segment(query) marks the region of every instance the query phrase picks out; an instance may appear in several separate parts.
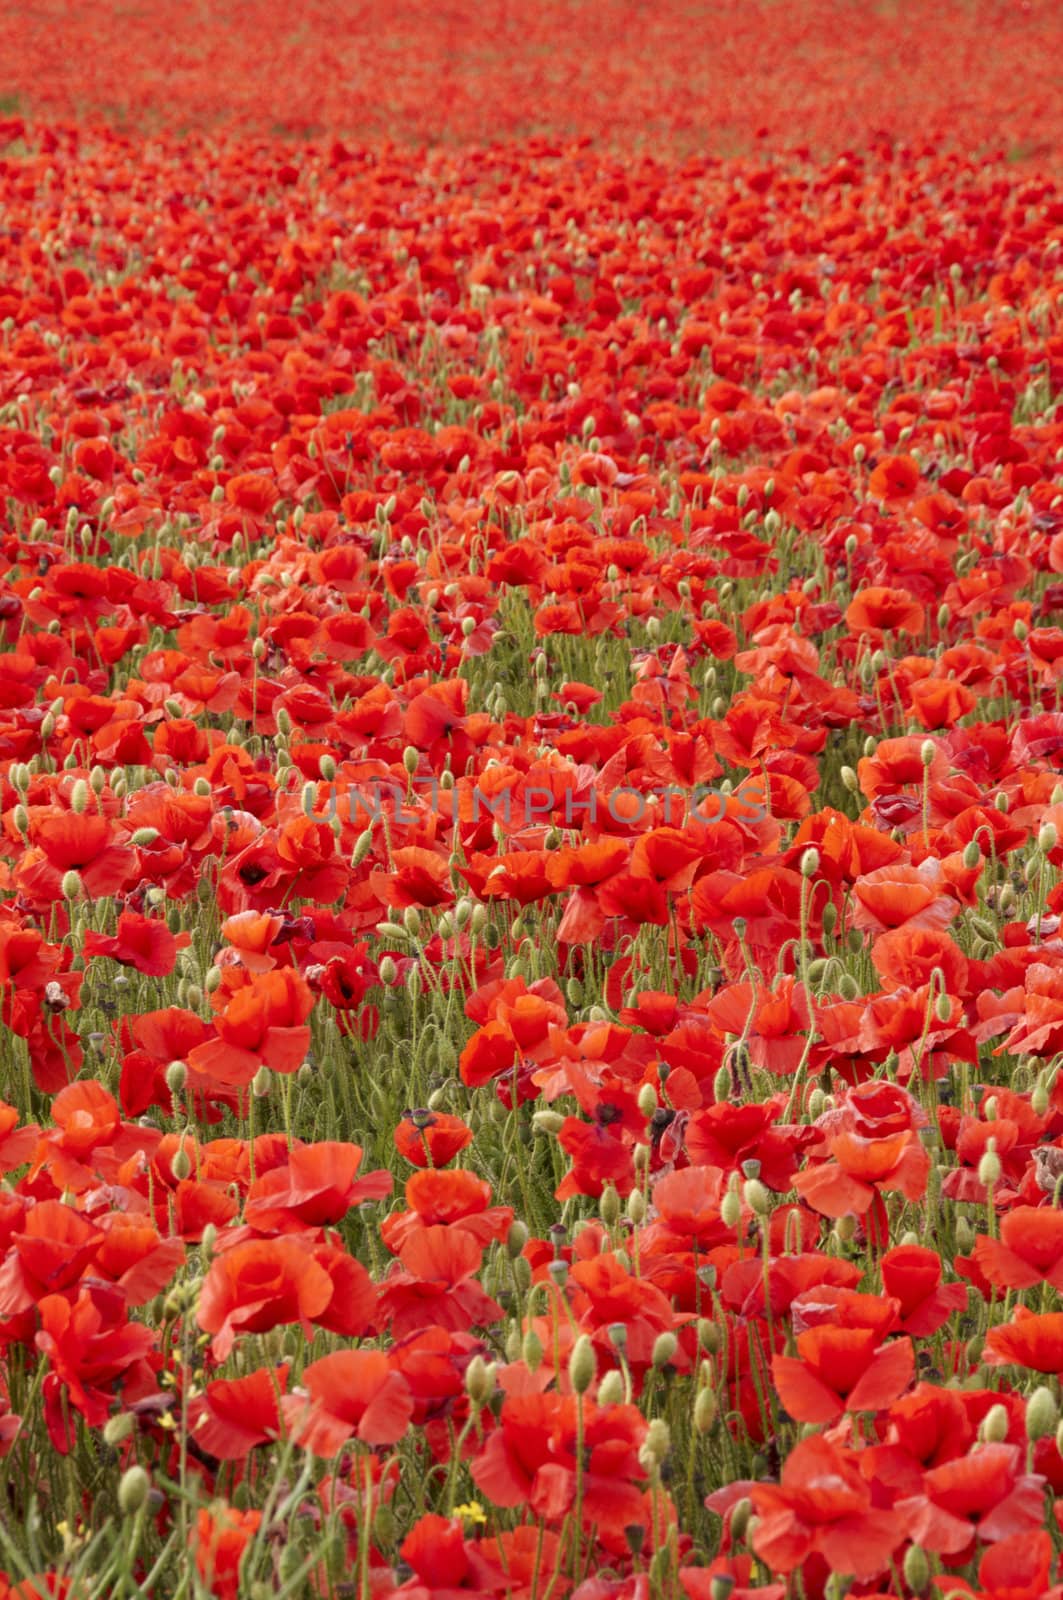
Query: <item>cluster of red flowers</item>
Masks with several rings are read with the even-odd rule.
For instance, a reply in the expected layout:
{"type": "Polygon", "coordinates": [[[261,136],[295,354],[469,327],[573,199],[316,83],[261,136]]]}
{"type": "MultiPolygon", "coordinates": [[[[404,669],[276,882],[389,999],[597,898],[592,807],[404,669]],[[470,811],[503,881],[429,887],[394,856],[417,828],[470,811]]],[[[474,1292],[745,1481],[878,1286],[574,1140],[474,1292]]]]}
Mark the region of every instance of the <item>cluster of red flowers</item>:
{"type": "Polygon", "coordinates": [[[973,1596],[1063,1600],[1063,450],[1058,99],[1047,98],[1059,22],[1045,4],[946,4],[925,15],[830,2],[715,8],[723,48],[689,55],[693,13],[553,3],[520,20],[481,17],[481,49],[444,71],[457,14],[394,6],[367,53],[362,20],[307,11],[287,54],[276,6],[260,0],[230,39],[220,19],[157,1],[139,17],[91,9],[0,43],[14,105],[0,128],[0,1284],[0,1600],[150,1595],[566,1600],[973,1596]],[[163,116],[147,24],[193,60],[163,116]],[[402,83],[389,40],[425,45],[402,83]]]}

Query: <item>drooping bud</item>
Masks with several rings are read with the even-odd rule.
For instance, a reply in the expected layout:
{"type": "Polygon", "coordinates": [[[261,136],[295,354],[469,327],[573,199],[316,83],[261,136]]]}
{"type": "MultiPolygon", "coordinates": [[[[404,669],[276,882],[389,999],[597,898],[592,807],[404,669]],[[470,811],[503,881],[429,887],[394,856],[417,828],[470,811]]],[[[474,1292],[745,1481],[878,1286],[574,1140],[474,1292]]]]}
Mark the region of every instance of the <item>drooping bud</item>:
{"type": "Polygon", "coordinates": [[[589,1390],[594,1381],[597,1370],[597,1358],[592,1341],[588,1335],[583,1334],[578,1337],[573,1346],[568,1365],[568,1375],[574,1394],[583,1395],[589,1390]]]}
{"type": "Polygon", "coordinates": [[[116,1448],[132,1435],[136,1426],[136,1420],[133,1414],[127,1410],[109,1418],[103,1429],[104,1442],[112,1448],[116,1448]]]}
{"type": "Polygon", "coordinates": [[[184,1088],[187,1081],[188,1071],[186,1063],[181,1060],[173,1060],[167,1068],[165,1078],[167,1086],[172,1093],[180,1093],[184,1088]]]}

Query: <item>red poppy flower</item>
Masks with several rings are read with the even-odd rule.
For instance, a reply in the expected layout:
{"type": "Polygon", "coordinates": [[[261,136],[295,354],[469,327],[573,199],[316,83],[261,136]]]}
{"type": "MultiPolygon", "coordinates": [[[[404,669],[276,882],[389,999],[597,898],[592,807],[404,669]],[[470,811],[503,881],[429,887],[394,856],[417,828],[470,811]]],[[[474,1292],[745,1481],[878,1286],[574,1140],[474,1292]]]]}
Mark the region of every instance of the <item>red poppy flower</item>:
{"type": "Polygon", "coordinates": [[[116,936],[108,937],[89,929],[84,938],[83,949],[86,957],[105,956],[149,976],[164,976],[172,971],[179,951],[191,944],[191,933],[172,934],[164,922],[125,910],[119,917],[116,936]]]}
{"type": "Polygon", "coordinates": [[[326,1311],[333,1294],[333,1281],[302,1245],[286,1239],[253,1241],[235,1246],[214,1259],[201,1288],[197,1315],[200,1328],[213,1335],[211,1347],[215,1360],[223,1361],[241,1332],[262,1332],[281,1324],[298,1322],[309,1339],[311,1321],[326,1311]]]}
{"type": "Polygon", "coordinates": [[[309,1364],[303,1371],[301,1385],[310,1401],[294,1391],[282,1401],[284,1414],[299,1444],[317,1454],[331,1458],[352,1437],[370,1446],[391,1445],[404,1435],[414,1409],[413,1397],[404,1376],[391,1368],[387,1354],[373,1350],[342,1350],[309,1364]]]}
{"type": "Polygon", "coordinates": [[[788,1574],[798,1569],[813,1555],[821,1556],[831,1571],[844,1572],[864,1583],[884,1572],[905,1534],[892,1512],[873,1507],[871,1489],[852,1454],[839,1450],[818,1436],[797,1443],[786,1457],[779,1486],[757,1483],[748,1487],[758,1519],[752,1545],[758,1557],[775,1573],[788,1574]]]}

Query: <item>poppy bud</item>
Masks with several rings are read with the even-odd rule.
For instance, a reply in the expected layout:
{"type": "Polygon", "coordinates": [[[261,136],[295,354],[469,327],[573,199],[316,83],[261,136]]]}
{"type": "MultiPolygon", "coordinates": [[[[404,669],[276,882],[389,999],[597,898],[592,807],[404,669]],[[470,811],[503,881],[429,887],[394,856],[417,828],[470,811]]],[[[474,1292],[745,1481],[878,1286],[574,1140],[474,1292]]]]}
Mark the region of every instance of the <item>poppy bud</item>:
{"type": "Polygon", "coordinates": [[[617,1226],[621,1214],[620,1198],[616,1189],[612,1184],[606,1184],[603,1189],[599,1205],[599,1213],[602,1221],[607,1228],[611,1230],[617,1226]]]}
{"type": "Polygon", "coordinates": [[[855,1218],[849,1214],[838,1218],[832,1231],[837,1240],[843,1244],[850,1242],[855,1235],[856,1225],[855,1218]]]}
{"type": "Polygon", "coordinates": [[[770,1201],[768,1192],[762,1183],[756,1177],[745,1182],[743,1189],[743,1197],[746,1205],[758,1216],[765,1216],[770,1209],[770,1201]]]}
{"type": "Polygon", "coordinates": [[[421,926],[421,916],[418,908],[412,905],[405,908],[403,913],[402,924],[405,930],[411,937],[415,937],[419,934],[421,926]]]}
{"type": "Polygon", "coordinates": [[[488,922],[488,909],[482,903],[478,903],[473,908],[470,920],[470,928],[473,936],[483,932],[488,922]]]}
{"type": "Polygon", "coordinates": [[[705,1434],[712,1430],[718,1414],[718,1401],[715,1393],[711,1387],[702,1387],[699,1392],[695,1401],[693,1416],[694,1424],[696,1431],[701,1434],[705,1434]]]}
{"type": "Polygon", "coordinates": [[[644,1454],[655,1462],[663,1461],[668,1454],[671,1447],[670,1429],[666,1420],[658,1417],[650,1421],[640,1455],[644,1454]]]}
{"type": "Polygon", "coordinates": [[[850,1002],[858,999],[860,994],[860,987],[856,978],[851,974],[847,972],[842,975],[838,983],[838,992],[841,998],[850,1002]]]}
{"type": "Polygon", "coordinates": [[[80,874],[72,868],[64,874],[61,881],[61,892],[64,898],[71,901],[81,898],[83,891],[82,880],[80,874]]]}
{"type": "Polygon", "coordinates": [[[1040,1386],[1030,1395],[1026,1405],[1025,1422],[1027,1437],[1032,1444],[1055,1432],[1059,1419],[1058,1409],[1052,1391],[1044,1386],[1040,1386]]]}
{"type": "Polygon", "coordinates": [[[472,1358],[465,1372],[465,1390],[474,1405],[482,1408],[488,1401],[496,1388],[495,1373],[495,1365],[486,1363],[478,1353],[472,1358]]]}
{"type": "Polygon", "coordinates": [[[800,873],[807,880],[814,878],[819,869],[820,861],[819,851],[813,846],[809,846],[802,854],[800,862],[800,873]]]}
{"type": "Polygon", "coordinates": [[[1010,807],[1010,798],[1005,792],[1001,791],[995,798],[994,804],[997,810],[1002,814],[1008,814],[1010,807]]]}
{"type": "Polygon", "coordinates": [[[748,1531],[752,1514],[752,1501],[748,1498],[743,1498],[736,1503],[731,1514],[730,1525],[730,1534],[732,1542],[737,1544],[744,1540],[748,1531]]]}
{"type": "Polygon", "coordinates": [[[532,1373],[536,1372],[542,1364],[544,1354],[541,1339],[534,1328],[529,1328],[523,1339],[522,1348],[522,1354],[524,1362],[532,1373]]]}
{"type": "Polygon", "coordinates": [[[675,1356],[678,1345],[678,1341],[675,1334],[669,1331],[663,1331],[657,1338],[653,1346],[651,1359],[653,1368],[660,1369],[668,1365],[675,1356]]]}
{"type": "Polygon", "coordinates": [[[735,1578],[728,1574],[721,1573],[712,1578],[709,1587],[709,1594],[710,1600],[729,1600],[735,1586],[735,1578]]]}
{"type": "Polygon", "coordinates": [[[736,1191],[730,1190],[724,1197],[721,1203],[720,1211],[721,1219],[725,1226],[734,1229],[738,1229],[742,1219],[742,1206],[740,1197],[736,1191]]]}
{"type": "Polygon", "coordinates": [[[392,956],[386,954],[381,960],[378,968],[381,984],[389,985],[393,983],[397,976],[397,966],[392,956]]]}
{"type": "Polygon", "coordinates": [[[121,1511],[126,1516],[132,1516],[142,1509],[147,1500],[150,1488],[150,1482],[145,1469],[137,1464],[127,1469],[120,1480],[118,1498],[121,1511]]]}
{"type": "Polygon", "coordinates": [[[952,1012],[952,1001],[946,993],[939,993],[935,1001],[935,1014],[939,1022],[947,1024],[952,1012]]]}
{"type": "Polygon", "coordinates": [[[192,1168],[191,1160],[182,1143],[178,1148],[171,1161],[171,1170],[174,1176],[178,1181],[182,1181],[190,1175],[192,1168]]]}
{"type": "Polygon", "coordinates": [[[25,805],[19,804],[14,808],[13,815],[14,824],[18,832],[25,837],[28,834],[29,824],[29,814],[25,805]]]}
{"type": "Polygon", "coordinates": [[[271,1075],[270,1070],[264,1063],[256,1073],[251,1085],[252,1091],[256,1098],[262,1099],[269,1095],[271,1086],[271,1075]]]}
{"type": "Polygon", "coordinates": [[[1058,841],[1058,832],[1056,826],[1050,822],[1045,822],[1039,831],[1038,838],[1038,848],[1046,855],[1056,848],[1058,841]]]}
{"type": "Polygon", "coordinates": [[[1042,1117],[1046,1115],[1050,1102],[1049,1092],[1042,1078],[1039,1077],[1031,1093],[1031,1107],[1037,1116],[1042,1117]]]}
{"type": "Polygon", "coordinates": [[[637,1099],[638,1109],[647,1120],[651,1119],[658,1107],[658,1094],[651,1083],[645,1083],[640,1090],[637,1099]]]}
{"type": "Polygon", "coordinates": [[[640,1144],[635,1147],[632,1156],[632,1162],[636,1172],[644,1172],[649,1169],[651,1158],[651,1147],[647,1144],[640,1144]]]}
{"type": "Polygon", "coordinates": [[[77,815],[83,815],[87,808],[90,796],[90,790],[87,782],[80,778],[73,784],[70,794],[70,810],[77,815]]]}
{"type": "Polygon", "coordinates": [[[404,768],[408,775],[412,776],[416,773],[420,759],[420,755],[415,747],[409,745],[404,748],[402,756],[402,760],[404,768]]]}
{"type": "Polygon", "coordinates": [[[810,1093],[807,1107],[809,1117],[814,1121],[822,1114],[826,1107],[826,1096],[822,1088],[817,1085],[810,1093]]]}
{"type": "Polygon", "coordinates": [[[723,1064],[715,1073],[713,1089],[714,1100],[718,1103],[729,1101],[732,1093],[732,1080],[729,1066],[723,1064]]]}
{"type": "Polygon", "coordinates": [[[983,1419],[980,1430],[983,1442],[995,1444],[1003,1443],[1007,1437],[1009,1420],[1007,1411],[1004,1405],[997,1403],[990,1407],[983,1419]]]}
{"type": "Polygon", "coordinates": [[[519,1219],[515,1219],[508,1231],[505,1243],[505,1247],[508,1258],[513,1262],[520,1257],[529,1239],[529,1231],[526,1224],[519,1219]]]}
{"type": "Polygon", "coordinates": [[[995,1139],[990,1139],[978,1167],[978,1181],[987,1188],[991,1188],[999,1183],[1002,1173],[1002,1164],[996,1152],[995,1139]]]}
{"type": "Polygon", "coordinates": [[[908,1549],[904,1556],[903,1568],[904,1580],[914,1595],[922,1595],[929,1586],[930,1576],[929,1561],[924,1551],[919,1545],[913,1544],[908,1549]]]}
{"type": "Polygon", "coordinates": [[[612,1368],[601,1380],[599,1384],[596,1399],[599,1407],[606,1407],[622,1403],[625,1397],[624,1381],[620,1372],[612,1368]]]}
{"type": "Polygon", "coordinates": [[[213,1255],[217,1240],[217,1226],[209,1221],[203,1228],[200,1244],[201,1254],[207,1261],[213,1255]]]}
{"type": "Polygon", "coordinates": [[[537,1133],[549,1136],[556,1136],[564,1125],[564,1117],[556,1112],[543,1110],[532,1115],[532,1126],[537,1133]]]}
{"type": "Polygon", "coordinates": [[[285,707],[281,707],[277,712],[276,717],[277,726],[281,733],[286,737],[290,736],[292,729],[292,720],[290,715],[285,707]]]}
{"type": "Polygon", "coordinates": [[[1021,619],[1016,619],[1013,628],[1015,638],[1021,642],[1025,641],[1029,633],[1029,629],[1026,623],[1021,619]]]}
{"type": "Polygon", "coordinates": [[[644,1196],[639,1189],[634,1189],[628,1198],[627,1203],[627,1216],[635,1226],[639,1226],[645,1220],[647,1209],[647,1204],[644,1196]]]}
{"type": "Polygon", "coordinates": [[[184,1089],[187,1079],[188,1071],[186,1063],[181,1060],[172,1060],[167,1068],[165,1078],[167,1086],[172,1093],[179,1093],[184,1089]]]}
{"type": "Polygon", "coordinates": [[[972,839],[965,847],[962,856],[963,866],[970,871],[978,867],[982,860],[982,853],[977,841],[972,839]]]}
{"type": "Polygon", "coordinates": [[[575,1340],[568,1364],[568,1374],[572,1389],[576,1395],[583,1395],[589,1390],[594,1381],[597,1370],[597,1359],[593,1344],[588,1335],[582,1334],[575,1340]]]}
{"type": "Polygon", "coordinates": [[[109,1418],[103,1430],[104,1442],[111,1447],[115,1448],[131,1436],[135,1429],[136,1423],[135,1418],[131,1412],[122,1412],[109,1418]]]}

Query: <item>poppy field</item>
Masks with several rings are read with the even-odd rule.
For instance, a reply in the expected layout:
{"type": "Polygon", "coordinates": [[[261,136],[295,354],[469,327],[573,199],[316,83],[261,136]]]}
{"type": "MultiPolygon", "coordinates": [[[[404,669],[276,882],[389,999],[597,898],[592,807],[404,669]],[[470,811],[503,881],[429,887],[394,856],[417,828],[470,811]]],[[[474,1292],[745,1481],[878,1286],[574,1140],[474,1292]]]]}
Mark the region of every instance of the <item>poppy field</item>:
{"type": "Polygon", "coordinates": [[[0,1600],[923,1600],[1063,1600],[1063,107],[1063,17],[1043,0],[809,0],[513,5],[193,5],[0,2],[0,1600]]]}

